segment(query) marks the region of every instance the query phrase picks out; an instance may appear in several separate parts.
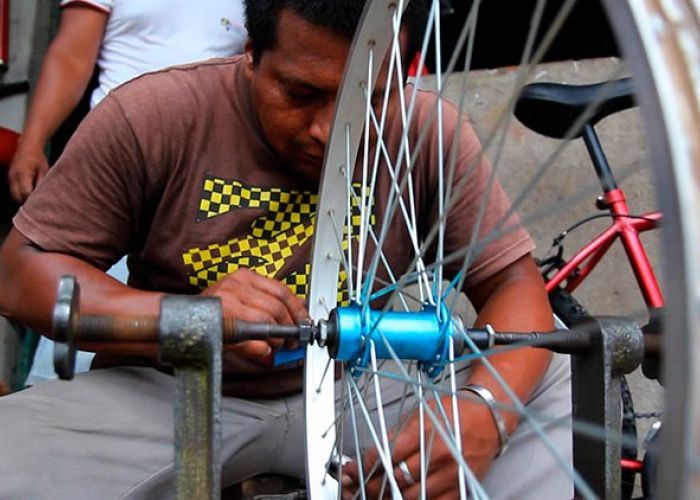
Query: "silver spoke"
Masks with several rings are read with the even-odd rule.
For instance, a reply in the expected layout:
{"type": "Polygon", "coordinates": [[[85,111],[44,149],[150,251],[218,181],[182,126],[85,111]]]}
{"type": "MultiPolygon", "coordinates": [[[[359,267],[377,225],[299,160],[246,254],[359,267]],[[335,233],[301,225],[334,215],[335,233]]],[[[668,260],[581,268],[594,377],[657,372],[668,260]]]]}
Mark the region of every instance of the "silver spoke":
{"type": "Polygon", "coordinates": [[[377,452],[383,467],[387,472],[386,476],[391,484],[392,491],[392,495],[395,499],[401,497],[399,488],[393,475],[393,468],[391,462],[391,458],[386,449],[383,445],[383,440],[377,434],[374,428],[370,414],[364,402],[364,400],[353,379],[350,378],[351,387],[356,397],[371,436],[377,447],[377,452]]]}
{"type": "MultiPolygon", "coordinates": [[[[445,188],[444,169],[441,167],[444,165],[443,138],[443,127],[442,98],[437,98],[436,103],[437,133],[437,139],[438,149],[437,154],[438,170],[438,214],[440,220],[446,220],[445,203],[445,188]]],[[[433,299],[440,315],[441,294],[442,286],[442,266],[438,266],[433,281],[433,299]]],[[[435,43],[435,58],[437,89],[438,95],[442,95],[443,91],[443,82],[441,70],[442,61],[441,52],[441,43],[435,43]]],[[[437,260],[441,261],[444,254],[445,232],[445,223],[438,223],[437,254],[437,260]]],[[[438,35],[442,32],[440,28],[440,15],[434,17],[435,31],[438,35]]]]}
{"type": "MultiPolygon", "coordinates": [[[[413,250],[418,257],[416,263],[416,267],[419,277],[419,291],[421,303],[425,302],[426,297],[430,297],[430,289],[429,278],[425,271],[425,266],[422,259],[419,246],[417,228],[415,220],[415,209],[411,209],[410,214],[403,199],[401,188],[397,180],[398,169],[399,165],[394,168],[389,154],[383,141],[378,141],[378,148],[382,152],[386,165],[387,171],[392,181],[392,188],[397,200],[399,204],[400,212],[403,217],[413,246],[413,250]]],[[[410,175],[408,184],[409,190],[409,207],[416,206],[412,200],[411,188],[412,184],[410,175]]],[[[381,242],[376,237],[376,233],[372,230],[377,248],[382,248],[381,242]]],[[[376,116],[372,113],[373,122],[376,124],[376,116]]]]}
{"type": "MultiPolygon", "coordinates": [[[[379,421],[383,450],[389,460],[389,468],[385,463],[386,478],[393,477],[393,466],[391,462],[391,450],[389,443],[387,428],[385,419],[381,385],[378,377],[373,377],[374,385],[376,409],[377,417],[379,421]]],[[[377,361],[374,341],[370,340],[370,357],[372,369],[376,371],[377,361]]],[[[401,496],[395,481],[390,480],[392,487],[392,496],[399,499],[401,496]]]]}
{"type": "MultiPolygon", "coordinates": [[[[362,499],[366,500],[365,490],[364,467],[363,461],[362,459],[363,455],[358,434],[357,422],[354,398],[351,393],[349,397],[351,420],[352,418],[353,435],[356,453],[356,457],[358,469],[358,473],[360,485],[359,491],[362,499]]],[[[349,389],[351,385],[351,377],[348,377],[347,385],[349,389]]]]}
{"type": "MultiPolygon", "coordinates": [[[[350,300],[358,300],[359,297],[355,295],[353,285],[353,278],[352,267],[353,259],[352,244],[351,240],[353,233],[352,214],[353,214],[351,197],[354,193],[352,186],[352,178],[350,174],[351,154],[350,147],[350,124],[346,124],[345,131],[345,161],[343,174],[346,180],[346,189],[349,194],[347,197],[346,216],[346,233],[350,241],[347,247],[347,261],[348,263],[346,267],[348,288],[350,300]]],[[[339,246],[342,252],[342,242],[339,246]]]]}
{"type": "MultiPolygon", "coordinates": [[[[419,414],[419,430],[420,469],[420,499],[427,499],[427,474],[428,470],[427,463],[425,435],[426,431],[425,426],[425,411],[423,405],[419,404],[418,410],[419,414]]],[[[418,386],[416,392],[418,400],[423,402],[422,372],[418,371],[417,376],[418,386]]]]}
{"type": "MultiPolygon", "coordinates": [[[[333,226],[336,230],[336,240],[338,247],[338,255],[340,256],[339,260],[346,274],[346,281],[348,285],[349,292],[351,297],[353,296],[352,291],[352,282],[350,281],[352,277],[352,268],[351,261],[348,261],[347,258],[342,237],[343,233],[342,228],[335,217],[334,212],[331,212],[329,215],[333,226]]],[[[349,248],[353,245],[349,242],[347,246],[349,248]]]]}
{"type": "MultiPolygon", "coordinates": [[[[456,374],[454,360],[454,343],[452,337],[449,340],[449,357],[450,385],[452,400],[452,413],[454,425],[454,437],[457,449],[460,454],[462,454],[461,429],[460,426],[460,415],[458,403],[458,397],[456,381],[456,374]]],[[[467,498],[465,486],[465,476],[463,470],[458,470],[458,477],[460,493],[460,498],[466,499],[467,498]]]]}

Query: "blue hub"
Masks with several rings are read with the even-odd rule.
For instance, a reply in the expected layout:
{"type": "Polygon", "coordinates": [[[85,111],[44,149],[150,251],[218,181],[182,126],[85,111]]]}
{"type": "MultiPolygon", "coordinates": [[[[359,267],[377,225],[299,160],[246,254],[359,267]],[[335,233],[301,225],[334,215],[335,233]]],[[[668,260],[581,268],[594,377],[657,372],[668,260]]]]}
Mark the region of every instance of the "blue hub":
{"type": "Polygon", "coordinates": [[[431,377],[438,376],[448,356],[449,339],[453,337],[455,344],[455,356],[459,356],[463,349],[463,328],[460,320],[449,315],[444,307],[439,316],[434,306],[425,306],[421,311],[411,312],[364,310],[359,306],[349,306],[336,308],[328,321],[335,326],[335,337],[331,351],[335,359],[349,363],[352,369],[359,367],[366,367],[370,361],[370,343],[374,343],[377,359],[390,359],[417,360],[431,377]]]}

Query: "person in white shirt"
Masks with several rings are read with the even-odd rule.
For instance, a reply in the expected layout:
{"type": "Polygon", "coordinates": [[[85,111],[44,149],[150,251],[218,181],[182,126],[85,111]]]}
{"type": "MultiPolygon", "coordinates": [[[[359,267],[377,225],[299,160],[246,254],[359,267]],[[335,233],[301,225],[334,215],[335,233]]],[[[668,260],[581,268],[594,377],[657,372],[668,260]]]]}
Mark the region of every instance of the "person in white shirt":
{"type": "MultiPolygon", "coordinates": [[[[19,203],[23,203],[48,171],[49,165],[45,152],[46,144],[79,103],[91,79],[95,66],[99,68],[98,85],[91,94],[90,107],[94,107],[115,87],[143,73],[170,66],[217,57],[226,57],[242,53],[247,36],[245,27],[242,0],[76,0],[62,0],[60,27],[45,56],[16,152],[8,172],[8,180],[12,197],[19,203]]],[[[55,377],[51,363],[52,342],[42,336],[27,383],[31,384],[55,377]]],[[[128,273],[123,259],[109,273],[125,283],[128,273]]],[[[92,358],[92,353],[79,353],[78,371],[88,370],[92,358]]]]}

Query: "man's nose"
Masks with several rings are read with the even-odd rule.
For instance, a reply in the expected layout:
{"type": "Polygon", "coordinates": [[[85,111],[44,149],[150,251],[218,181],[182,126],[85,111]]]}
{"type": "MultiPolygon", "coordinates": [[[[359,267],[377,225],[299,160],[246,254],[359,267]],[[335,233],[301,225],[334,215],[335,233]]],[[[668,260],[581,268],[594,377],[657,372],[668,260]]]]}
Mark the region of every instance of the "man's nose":
{"type": "Polygon", "coordinates": [[[329,136],[335,108],[335,99],[316,109],[311,121],[310,130],[310,135],[317,141],[325,146],[327,144],[329,136]]]}

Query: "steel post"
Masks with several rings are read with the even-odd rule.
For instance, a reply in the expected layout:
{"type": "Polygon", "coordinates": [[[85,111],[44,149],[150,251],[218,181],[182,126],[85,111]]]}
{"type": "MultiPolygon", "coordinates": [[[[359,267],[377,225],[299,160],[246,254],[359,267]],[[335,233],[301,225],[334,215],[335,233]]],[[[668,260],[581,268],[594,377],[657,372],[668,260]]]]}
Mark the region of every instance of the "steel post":
{"type": "Polygon", "coordinates": [[[632,322],[613,318],[596,318],[597,325],[591,331],[590,350],[572,355],[572,392],[574,431],[573,443],[574,467],[599,498],[614,499],[621,497],[621,439],[622,417],[620,376],[634,370],[641,362],[644,352],[644,341],[641,329],[632,322]]]}
{"type": "Polygon", "coordinates": [[[221,464],[218,451],[221,433],[220,422],[221,383],[222,316],[220,299],[211,297],[168,296],[162,299],[160,319],[160,362],[173,366],[175,373],[175,468],[177,495],[179,500],[204,499],[219,499],[221,492],[221,464]]]}

